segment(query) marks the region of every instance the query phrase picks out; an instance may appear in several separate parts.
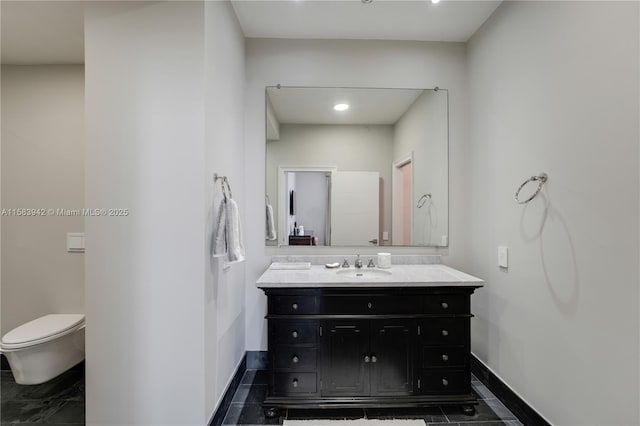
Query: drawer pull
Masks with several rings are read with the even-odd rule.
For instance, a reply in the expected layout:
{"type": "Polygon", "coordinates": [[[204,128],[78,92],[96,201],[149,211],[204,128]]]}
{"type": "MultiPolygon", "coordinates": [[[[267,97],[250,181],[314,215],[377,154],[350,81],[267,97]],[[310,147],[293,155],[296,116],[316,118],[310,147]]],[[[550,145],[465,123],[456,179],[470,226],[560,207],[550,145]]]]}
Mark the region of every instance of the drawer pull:
{"type": "Polygon", "coordinates": [[[294,310],[298,310],[298,306],[299,307],[297,303],[293,303],[292,305],[292,309],[294,310]]]}
{"type": "Polygon", "coordinates": [[[292,386],[295,388],[297,388],[299,383],[297,378],[294,378],[292,382],[292,386]]]}
{"type": "Polygon", "coordinates": [[[297,364],[299,361],[299,357],[296,355],[295,354],[292,358],[292,362],[295,364],[297,364]]]}
{"type": "Polygon", "coordinates": [[[378,362],[377,361],[377,358],[374,354],[371,358],[371,362],[374,363],[378,362]]]}
{"type": "Polygon", "coordinates": [[[446,387],[446,385],[447,387],[449,383],[448,380],[443,378],[442,381],[442,385],[446,387]]]}
{"type": "Polygon", "coordinates": [[[448,309],[449,306],[447,302],[441,302],[441,305],[442,309],[448,309]]]}
{"type": "Polygon", "coordinates": [[[367,363],[369,363],[371,359],[369,356],[365,356],[364,358],[364,362],[367,363]]]}
{"type": "Polygon", "coordinates": [[[447,354],[442,354],[442,360],[445,362],[449,360],[449,358],[447,354]]]}
{"type": "Polygon", "coordinates": [[[291,334],[293,335],[291,336],[295,339],[296,338],[298,338],[298,332],[297,330],[293,330],[291,334]]]}
{"type": "Polygon", "coordinates": [[[372,307],[372,302],[368,302],[368,305],[367,305],[370,310],[372,307]]]}
{"type": "Polygon", "coordinates": [[[448,330],[444,329],[441,332],[442,336],[446,336],[445,337],[449,335],[449,334],[448,330]]]}

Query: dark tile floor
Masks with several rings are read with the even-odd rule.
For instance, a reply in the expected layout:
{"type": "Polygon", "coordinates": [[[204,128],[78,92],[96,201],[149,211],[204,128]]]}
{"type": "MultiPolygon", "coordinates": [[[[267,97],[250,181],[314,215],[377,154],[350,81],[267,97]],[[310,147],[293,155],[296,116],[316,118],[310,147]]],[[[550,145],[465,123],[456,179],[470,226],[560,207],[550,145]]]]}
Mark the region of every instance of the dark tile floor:
{"type": "Polygon", "coordinates": [[[361,418],[388,419],[396,418],[405,419],[424,419],[428,426],[437,426],[441,425],[454,426],[522,426],[518,419],[479,381],[473,376],[472,385],[473,391],[479,400],[475,416],[464,415],[460,407],[445,407],[398,409],[377,408],[369,409],[349,409],[301,410],[295,409],[283,410],[280,416],[272,419],[265,418],[261,404],[267,392],[266,370],[247,370],[229,408],[223,421],[223,425],[282,425],[284,419],[357,419],[361,418]]]}
{"type": "Polygon", "coordinates": [[[2,370],[0,386],[0,420],[1,426],[77,426],[85,424],[85,399],[84,362],[59,376],[45,383],[38,385],[20,385],[16,384],[11,371],[2,370]]]}
{"type": "MultiPolygon", "coordinates": [[[[380,419],[403,418],[424,419],[428,426],[522,426],[515,416],[479,381],[474,377],[472,383],[473,390],[479,400],[475,416],[465,416],[459,407],[439,407],[415,409],[388,409],[384,408],[325,410],[284,410],[279,418],[265,419],[261,405],[267,390],[266,374],[265,370],[248,370],[244,376],[223,421],[224,425],[282,425],[284,419],[347,419],[370,418],[380,419]]],[[[40,385],[26,386],[16,384],[10,371],[1,371],[0,393],[1,397],[0,418],[2,426],[79,426],[85,424],[84,398],[84,364],[80,364],[67,372],[48,382],[40,385]]]]}

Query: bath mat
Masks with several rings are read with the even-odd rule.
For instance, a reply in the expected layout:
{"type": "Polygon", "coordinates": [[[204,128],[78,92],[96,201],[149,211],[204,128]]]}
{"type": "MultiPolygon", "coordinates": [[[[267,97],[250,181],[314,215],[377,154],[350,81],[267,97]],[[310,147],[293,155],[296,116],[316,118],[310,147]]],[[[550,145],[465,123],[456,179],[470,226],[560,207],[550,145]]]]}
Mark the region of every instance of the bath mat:
{"type": "Polygon", "coordinates": [[[425,420],[420,419],[359,419],[355,420],[283,420],[283,426],[426,426],[425,420]]]}

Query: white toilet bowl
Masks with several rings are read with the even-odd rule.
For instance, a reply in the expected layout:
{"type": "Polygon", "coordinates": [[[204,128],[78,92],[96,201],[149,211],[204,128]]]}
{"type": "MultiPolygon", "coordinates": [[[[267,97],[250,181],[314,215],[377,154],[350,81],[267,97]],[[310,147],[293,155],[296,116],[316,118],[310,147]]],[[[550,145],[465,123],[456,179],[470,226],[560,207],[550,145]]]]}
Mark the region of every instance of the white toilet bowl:
{"type": "Polygon", "coordinates": [[[24,324],[10,331],[2,337],[0,348],[7,358],[17,384],[37,384],[45,382],[57,376],[82,361],[85,355],[84,344],[85,316],[81,314],[49,314],[24,324]]]}

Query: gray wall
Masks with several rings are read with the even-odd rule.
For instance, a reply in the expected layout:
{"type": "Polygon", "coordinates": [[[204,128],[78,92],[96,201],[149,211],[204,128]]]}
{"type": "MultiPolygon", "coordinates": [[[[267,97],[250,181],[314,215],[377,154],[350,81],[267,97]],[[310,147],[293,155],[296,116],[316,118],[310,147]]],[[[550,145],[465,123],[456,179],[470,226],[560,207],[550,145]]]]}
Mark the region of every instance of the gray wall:
{"type": "Polygon", "coordinates": [[[469,76],[471,95],[471,138],[466,150],[468,174],[465,195],[470,198],[466,242],[469,252],[462,269],[486,279],[486,286],[472,297],[472,352],[554,425],[639,425],[639,261],[639,104],[639,6],[637,2],[504,2],[469,44],[469,76]],[[514,203],[513,192],[525,179],[544,170],[550,177],[541,195],[525,206],[514,203]],[[501,271],[497,265],[497,245],[509,245],[510,269],[501,271]]]}
{"type": "MultiPolygon", "coordinates": [[[[1,209],[33,208],[54,209],[83,209],[84,204],[84,68],[80,65],[52,66],[6,66],[2,67],[1,81],[2,101],[2,155],[1,170],[2,194],[1,209]]],[[[2,334],[23,323],[49,313],[84,313],[84,253],[66,253],[66,232],[84,232],[84,217],[68,216],[21,217],[2,215],[2,289],[1,330],[2,334]]]]}
{"type": "Polygon", "coordinates": [[[394,126],[394,148],[393,159],[397,160],[410,152],[414,152],[413,172],[414,178],[412,191],[414,195],[412,206],[412,243],[418,245],[441,245],[443,236],[448,237],[448,200],[449,196],[448,153],[448,130],[447,126],[448,116],[447,91],[425,91],[394,126]],[[418,209],[417,204],[421,196],[428,193],[432,196],[418,209]]]}

